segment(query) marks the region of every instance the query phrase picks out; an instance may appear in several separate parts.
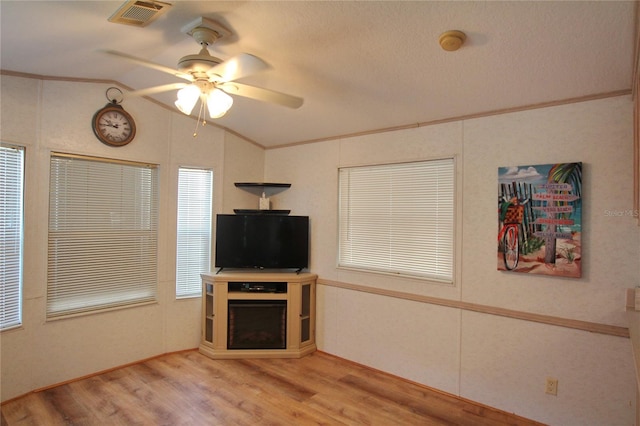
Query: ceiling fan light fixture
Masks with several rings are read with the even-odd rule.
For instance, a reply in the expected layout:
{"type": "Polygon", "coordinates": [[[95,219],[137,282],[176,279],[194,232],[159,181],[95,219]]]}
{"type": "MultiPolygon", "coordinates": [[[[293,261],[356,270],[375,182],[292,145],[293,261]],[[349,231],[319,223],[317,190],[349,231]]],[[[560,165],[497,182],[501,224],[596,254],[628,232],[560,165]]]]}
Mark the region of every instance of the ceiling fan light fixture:
{"type": "Polygon", "coordinates": [[[199,98],[200,98],[201,92],[199,88],[195,85],[190,85],[180,89],[177,93],[177,100],[175,101],[175,105],[180,111],[186,115],[190,115],[199,98]]]}
{"type": "Polygon", "coordinates": [[[231,107],[233,103],[233,98],[221,90],[219,89],[215,89],[208,93],[207,98],[207,107],[209,114],[211,118],[218,118],[223,116],[231,107]]]}

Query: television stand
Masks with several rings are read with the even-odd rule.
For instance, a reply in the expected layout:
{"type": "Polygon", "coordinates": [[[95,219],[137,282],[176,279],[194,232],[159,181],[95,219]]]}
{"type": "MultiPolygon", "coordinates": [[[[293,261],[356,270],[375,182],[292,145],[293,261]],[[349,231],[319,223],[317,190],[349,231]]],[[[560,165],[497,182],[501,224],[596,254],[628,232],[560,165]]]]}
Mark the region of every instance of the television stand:
{"type": "Polygon", "coordinates": [[[212,274],[202,274],[203,298],[201,341],[198,351],[213,359],[250,358],[299,358],[316,350],[315,335],[315,291],[317,275],[309,273],[300,273],[228,271],[212,274]]]}

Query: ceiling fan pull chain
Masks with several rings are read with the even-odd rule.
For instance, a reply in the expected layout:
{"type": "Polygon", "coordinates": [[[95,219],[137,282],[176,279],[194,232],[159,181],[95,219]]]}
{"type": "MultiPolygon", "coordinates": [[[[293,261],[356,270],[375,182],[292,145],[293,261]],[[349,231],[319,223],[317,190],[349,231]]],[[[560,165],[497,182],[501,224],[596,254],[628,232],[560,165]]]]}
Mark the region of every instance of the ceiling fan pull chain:
{"type": "Polygon", "coordinates": [[[202,126],[204,127],[206,124],[206,120],[203,115],[204,107],[204,101],[203,103],[201,98],[199,102],[200,106],[195,128],[193,135],[194,138],[198,137],[197,136],[197,131],[198,127],[200,124],[200,120],[202,117],[202,126]]]}

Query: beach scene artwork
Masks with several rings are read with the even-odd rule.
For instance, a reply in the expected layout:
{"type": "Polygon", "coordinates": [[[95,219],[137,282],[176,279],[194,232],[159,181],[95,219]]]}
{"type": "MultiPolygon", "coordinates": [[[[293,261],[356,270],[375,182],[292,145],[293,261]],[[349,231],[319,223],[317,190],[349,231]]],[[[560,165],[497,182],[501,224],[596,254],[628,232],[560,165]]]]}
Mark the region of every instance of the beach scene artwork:
{"type": "Polygon", "coordinates": [[[498,270],[510,272],[551,275],[574,278],[581,278],[582,192],[582,162],[553,164],[498,167],[498,213],[497,264],[498,270]]]}

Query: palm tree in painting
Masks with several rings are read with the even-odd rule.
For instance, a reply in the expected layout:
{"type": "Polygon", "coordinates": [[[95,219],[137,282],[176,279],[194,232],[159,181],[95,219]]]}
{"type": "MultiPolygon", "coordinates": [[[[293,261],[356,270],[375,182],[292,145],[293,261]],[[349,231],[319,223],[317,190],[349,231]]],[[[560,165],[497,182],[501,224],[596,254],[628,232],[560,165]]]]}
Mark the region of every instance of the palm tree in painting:
{"type": "MultiPolygon", "coordinates": [[[[576,163],[565,163],[555,164],[549,171],[547,179],[547,183],[559,183],[571,185],[572,191],[574,195],[581,197],[582,167],[582,162],[576,163]]],[[[550,264],[555,264],[556,242],[556,238],[549,238],[546,244],[545,253],[545,263],[550,264]]],[[[556,231],[556,224],[549,225],[548,231],[552,233],[556,231]]],[[[555,201],[556,205],[563,206],[569,203],[566,201],[555,201]]],[[[565,216],[565,213],[561,213],[559,217],[565,216]]],[[[562,191],[566,193],[570,191],[562,191]]]]}

